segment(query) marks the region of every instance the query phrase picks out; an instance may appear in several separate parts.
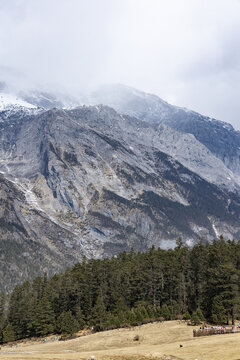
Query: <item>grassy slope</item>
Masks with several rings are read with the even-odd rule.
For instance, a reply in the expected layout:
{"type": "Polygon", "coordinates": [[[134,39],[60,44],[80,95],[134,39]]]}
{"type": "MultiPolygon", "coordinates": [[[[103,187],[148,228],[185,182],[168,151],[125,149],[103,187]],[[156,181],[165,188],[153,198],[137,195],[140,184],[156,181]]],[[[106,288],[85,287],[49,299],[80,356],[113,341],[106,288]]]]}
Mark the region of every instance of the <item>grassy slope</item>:
{"type": "Polygon", "coordinates": [[[91,355],[94,355],[96,360],[124,360],[162,359],[205,360],[240,360],[240,334],[220,335],[198,338],[192,338],[192,332],[193,328],[177,321],[169,321],[169,322],[149,324],[129,329],[122,329],[98,333],[63,342],[52,342],[37,344],[19,344],[18,349],[5,346],[1,348],[0,355],[1,360],[9,359],[24,360],[32,359],[33,360],[73,360],[89,359],[91,355]],[[140,337],[139,341],[133,340],[136,335],[140,337]],[[172,357],[166,357],[166,355],[172,355],[172,357]],[[182,349],[178,346],[182,344],[182,349]]]}

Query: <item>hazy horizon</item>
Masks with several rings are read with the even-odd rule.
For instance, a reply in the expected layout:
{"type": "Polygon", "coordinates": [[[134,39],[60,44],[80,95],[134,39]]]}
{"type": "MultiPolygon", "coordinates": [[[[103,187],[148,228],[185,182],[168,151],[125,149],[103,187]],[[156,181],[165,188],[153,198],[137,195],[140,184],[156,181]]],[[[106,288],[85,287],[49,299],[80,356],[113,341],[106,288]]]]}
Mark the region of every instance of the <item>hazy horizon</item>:
{"type": "Polygon", "coordinates": [[[236,129],[240,129],[239,115],[240,107],[239,99],[240,85],[240,51],[237,45],[240,32],[240,0],[220,1],[196,0],[192,2],[185,0],[178,1],[148,0],[87,0],[43,0],[39,2],[28,0],[0,0],[0,79],[19,89],[36,88],[52,91],[65,92],[73,95],[90,90],[104,84],[113,83],[124,84],[146,92],[155,94],[172,104],[188,108],[208,116],[231,123],[236,129]]]}

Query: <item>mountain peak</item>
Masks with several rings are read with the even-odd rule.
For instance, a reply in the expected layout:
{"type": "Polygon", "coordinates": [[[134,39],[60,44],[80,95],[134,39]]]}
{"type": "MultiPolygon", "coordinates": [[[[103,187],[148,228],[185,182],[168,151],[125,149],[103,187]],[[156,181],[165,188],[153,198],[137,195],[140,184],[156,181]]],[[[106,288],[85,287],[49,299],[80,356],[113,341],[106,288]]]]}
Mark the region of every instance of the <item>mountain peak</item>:
{"type": "MultiPolygon", "coordinates": [[[[0,265],[0,272],[5,273],[0,282],[0,288],[10,286],[9,281],[21,281],[26,273],[36,275],[47,270],[54,272],[65,265],[71,265],[85,256],[90,257],[112,256],[120,251],[132,249],[144,250],[151,246],[174,247],[177,236],[181,236],[189,244],[201,237],[209,241],[222,234],[228,238],[238,238],[240,233],[239,223],[240,205],[239,189],[240,185],[240,136],[223,124],[193,112],[180,109],[168,104],[157,97],[128,87],[116,85],[105,93],[96,93],[93,103],[69,109],[56,105],[57,97],[40,96],[39,101],[45,100],[47,108],[37,108],[24,98],[9,95],[7,91],[2,93],[3,110],[0,114],[0,194],[2,201],[0,217],[0,247],[4,243],[4,260],[0,265]],[[10,279],[5,277],[6,264],[15,266],[10,279]],[[115,90],[114,103],[112,97],[115,90]]],[[[33,101],[38,103],[38,96],[35,92],[33,101]]]]}

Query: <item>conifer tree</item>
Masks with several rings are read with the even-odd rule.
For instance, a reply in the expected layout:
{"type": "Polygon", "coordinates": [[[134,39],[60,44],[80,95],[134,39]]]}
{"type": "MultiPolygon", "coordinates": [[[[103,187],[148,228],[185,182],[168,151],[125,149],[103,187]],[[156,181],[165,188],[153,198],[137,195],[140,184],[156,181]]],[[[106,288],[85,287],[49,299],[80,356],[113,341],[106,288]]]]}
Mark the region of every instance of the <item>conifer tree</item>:
{"type": "Polygon", "coordinates": [[[133,308],[127,312],[127,319],[129,324],[133,325],[137,324],[137,318],[134,308],[133,308]]]}
{"type": "Polygon", "coordinates": [[[0,342],[1,342],[3,337],[2,333],[6,319],[5,309],[6,295],[4,293],[0,293],[0,342]]]}
{"type": "Polygon", "coordinates": [[[17,338],[16,337],[13,326],[11,325],[13,324],[8,323],[4,329],[3,330],[3,341],[4,343],[13,341],[17,338]]]}
{"type": "Polygon", "coordinates": [[[205,321],[205,319],[201,309],[199,308],[197,308],[196,313],[196,314],[198,317],[200,321],[205,321]]]}
{"type": "Polygon", "coordinates": [[[102,293],[100,293],[97,298],[96,302],[92,310],[92,316],[91,323],[93,324],[94,328],[96,331],[100,331],[104,329],[106,324],[107,318],[106,308],[104,303],[102,293]]]}
{"type": "Polygon", "coordinates": [[[85,322],[83,318],[83,314],[81,308],[81,306],[80,305],[76,305],[73,310],[74,310],[75,318],[78,324],[78,326],[79,330],[84,328],[85,322]]]}
{"type": "Polygon", "coordinates": [[[64,312],[60,314],[59,318],[57,320],[56,328],[58,332],[63,334],[66,335],[72,335],[79,330],[79,324],[70,311],[66,312],[64,312]]]}
{"type": "Polygon", "coordinates": [[[190,268],[191,266],[190,279],[189,296],[188,305],[190,310],[193,311],[197,308],[200,308],[204,300],[204,293],[208,277],[206,275],[206,271],[209,266],[207,262],[208,260],[208,249],[209,249],[208,245],[204,245],[201,239],[191,250],[189,255],[190,257],[190,268]]]}
{"type": "Polygon", "coordinates": [[[227,319],[227,316],[225,308],[223,304],[222,298],[220,295],[216,295],[213,300],[211,311],[211,320],[215,323],[225,323],[227,319]]]}
{"type": "Polygon", "coordinates": [[[145,253],[137,253],[132,250],[128,255],[125,251],[112,259],[96,260],[86,260],[61,274],[54,275],[51,279],[38,277],[32,283],[26,282],[15,287],[10,297],[8,313],[0,295],[0,326],[9,333],[12,327],[14,338],[18,339],[29,336],[46,335],[60,327],[59,322],[63,322],[66,332],[70,331],[67,327],[71,323],[78,322],[80,328],[92,324],[96,330],[102,330],[107,327],[121,326],[127,323],[134,325],[150,319],[162,317],[166,320],[183,317],[187,320],[190,316],[188,310],[192,315],[192,321],[202,321],[206,319],[217,323],[232,322],[240,316],[240,242],[226,241],[222,238],[210,244],[201,241],[191,248],[185,246],[179,238],[176,248],[167,250],[151,248],[145,253]]]}
{"type": "Polygon", "coordinates": [[[28,324],[29,306],[27,298],[31,290],[30,282],[26,281],[21,285],[16,287],[13,292],[10,298],[8,321],[13,327],[16,338],[19,339],[27,336],[28,324]]]}
{"type": "Polygon", "coordinates": [[[197,325],[201,323],[201,321],[198,316],[196,312],[193,312],[192,316],[191,317],[191,324],[193,325],[197,325]]]}
{"type": "Polygon", "coordinates": [[[165,320],[170,320],[171,318],[171,312],[169,308],[166,304],[163,304],[163,306],[161,308],[162,315],[165,320]]]}
{"type": "Polygon", "coordinates": [[[33,321],[33,325],[36,335],[41,336],[46,335],[54,331],[55,319],[53,310],[51,304],[48,299],[46,295],[44,295],[37,305],[36,310],[35,317],[33,321]]]}

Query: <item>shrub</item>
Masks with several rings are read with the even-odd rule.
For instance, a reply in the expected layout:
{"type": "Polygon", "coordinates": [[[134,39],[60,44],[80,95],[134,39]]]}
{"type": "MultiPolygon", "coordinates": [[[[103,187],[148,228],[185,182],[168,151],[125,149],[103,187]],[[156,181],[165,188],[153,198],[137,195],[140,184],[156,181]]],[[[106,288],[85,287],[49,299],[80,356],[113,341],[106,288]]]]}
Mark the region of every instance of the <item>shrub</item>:
{"type": "Polygon", "coordinates": [[[188,311],[184,313],[186,314],[183,315],[183,319],[186,320],[190,320],[191,318],[191,316],[188,311]]]}
{"type": "Polygon", "coordinates": [[[140,339],[139,335],[136,335],[133,339],[133,341],[139,341],[140,339]]]}

